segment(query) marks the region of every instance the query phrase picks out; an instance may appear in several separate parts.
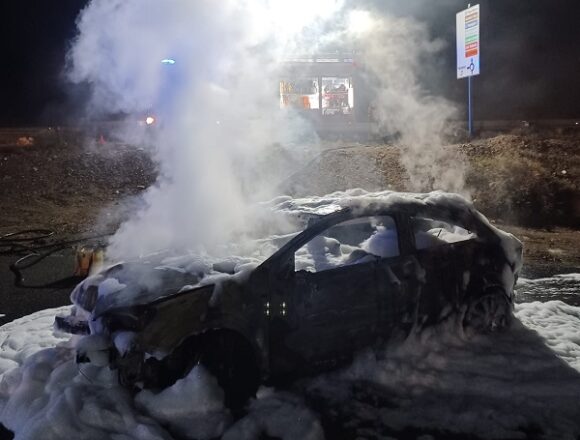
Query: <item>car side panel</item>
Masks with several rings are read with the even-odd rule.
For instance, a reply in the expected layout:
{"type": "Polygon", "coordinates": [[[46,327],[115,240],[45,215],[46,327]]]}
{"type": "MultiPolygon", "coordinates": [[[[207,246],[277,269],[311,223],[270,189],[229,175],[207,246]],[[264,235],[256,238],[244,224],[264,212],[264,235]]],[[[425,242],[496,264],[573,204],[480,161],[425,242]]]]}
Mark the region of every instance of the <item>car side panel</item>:
{"type": "Polygon", "coordinates": [[[204,289],[174,296],[163,301],[158,302],[154,305],[155,315],[140,336],[140,347],[143,351],[151,353],[169,353],[188,335],[201,331],[205,325],[203,317],[208,315],[209,303],[212,293],[212,289],[204,289]]]}
{"type": "Polygon", "coordinates": [[[376,289],[376,262],[371,262],[337,268],[316,273],[301,271],[296,273],[292,282],[294,288],[288,298],[286,315],[272,316],[270,331],[271,366],[274,374],[282,374],[298,370],[315,371],[327,368],[350,356],[355,350],[371,343],[377,333],[378,311],[376,289]]]}
{"type": "Polygon", "coordinates": [[[246,338],[252,346],[261,345],[260,350],[264,347],[264,323],[260,308],[251,292],[242,286],[234,282],[227,282],[220,286],[220,293],[214,293],[212,286],[176,296],[155,304],[155,316],[141,335],[140,343],[143,351],[151,352],[169,353],[185,339],[193,335],[199,334],[212,329],[227,329],[234,330],[246,338]]]}
{"type": "Polygon", "coordinates": [[[420,264],[425,270],[424,284],[418,302],[418,308],[419,322],[424,325],[437,323],[453,308],[457,308],[465,297],[471,278],[477,274],[471,272],[477,271],[476,260],[477,250],[482,245],[475,240],[470,240],[461,242],[446,244],[423,250],[417,252],[417,258],[420,264]]]}
{"type": "Polygon", "coordinates": [[[395,258],[383,259],[378,263],[377,272],[377,283],[379,310],[379,322],[381,335],[388,336],[394,331],[398,329],[408,330],[415,322],[417,318],[417,310],[416,306],[424,285],[424,268],[415,256],[402,256],[395,258]]]}

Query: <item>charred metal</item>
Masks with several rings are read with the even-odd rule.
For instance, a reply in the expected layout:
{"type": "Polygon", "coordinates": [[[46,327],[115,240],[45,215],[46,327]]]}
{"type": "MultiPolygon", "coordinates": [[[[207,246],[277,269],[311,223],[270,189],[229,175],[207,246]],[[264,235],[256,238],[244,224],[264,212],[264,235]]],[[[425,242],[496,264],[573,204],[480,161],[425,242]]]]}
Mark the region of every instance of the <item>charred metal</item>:
{"type": "MultiPolygon", "coordinates": [[[[521,264],[522,246],[517,239],[494,228],[474,209],[460,209],[450,205],[429,205],[409,201],[385,206],[353,206],[311,221],[306,229],[291,239],[242,281],[231,278],[217,286],[211,285],[184,289],[161,287],[164,294],[145,304],[108,308],[90,315],[89,322],[73,317],[57,317],[56,326],[72,333],[100,333],[112,340],[107,350],[110,367],[118,371],[121,383],[129,387],[161,389],[184,377],[196,364],[203,364],[215,375],[225,391],[227,404],[232,407],[243,405],[262,382],[274,382],[331,368],[350,359],[356,351],[375,342],[437,324],[446,319],[456,319],[463,330],[486,332],[499,330],[510,325],[513,305],[513,288],[521,264]]],[[[91,359],[90,351],[80,356],[79,360],[91,359]]]]}

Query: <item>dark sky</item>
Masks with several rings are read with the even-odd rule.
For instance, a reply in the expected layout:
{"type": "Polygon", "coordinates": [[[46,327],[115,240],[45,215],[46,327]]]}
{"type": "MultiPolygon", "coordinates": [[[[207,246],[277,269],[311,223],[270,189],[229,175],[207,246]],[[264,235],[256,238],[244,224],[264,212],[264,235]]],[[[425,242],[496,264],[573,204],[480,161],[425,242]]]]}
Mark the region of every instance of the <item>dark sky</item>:
{"type": "MultiPolygon", "coordinates": [[[[580,118],[580,3],[576,0],[482,0],[482,75],[474,79],[475,118],[490,119],[580,118]]],[[[75,34],[75,17],[86,4],[87,0],[4,0],[0,8],[0,126],[30,124],[61,123],[77,113],[73,104],[83,98],[83,87],[74,88],[64,82],[62,73],[67,46],[75,34]]],[[[462,105],[465,99],[466,82],[455,80],[455,13],[466,7],[466,2],[454,0],[366,0],[401,15],[412,15],[428,24],[432,35],[446,40],[448,44],[432,74],[431,88],[462,105]]]]}
{"type": "Polygon", "coordinates": [[[87,4],[86,0],[3,0],[0,5],[0,125],[40,123],[47,119],[60,119],[66,110],[66,88],[61,74],[65,59],[67,44],[75,34],[75,19],[78,13],[87,4]]]}
{"type": "MultiPolygon", "coordinates": [[[[476,117],[492,119],[576,118],[580,117],[580,1],[542,0],[481,0],[481,43],[482,47],[481,64],[482,74],[473,80],[476,117]]],[[[451,41],[451,47],[446,56],[451,59],[447,66],[447,78],[452,78],[455,67],[454,23],[445,37],[451,41]]],[[[451,80],[448,96],[457,99],[465,99],[466,80],[451,80]]],[[[449,0],[448,3],[461,3],[449,0]]],[[[438,20],[433,20],[435,27],[438,20]]]]}

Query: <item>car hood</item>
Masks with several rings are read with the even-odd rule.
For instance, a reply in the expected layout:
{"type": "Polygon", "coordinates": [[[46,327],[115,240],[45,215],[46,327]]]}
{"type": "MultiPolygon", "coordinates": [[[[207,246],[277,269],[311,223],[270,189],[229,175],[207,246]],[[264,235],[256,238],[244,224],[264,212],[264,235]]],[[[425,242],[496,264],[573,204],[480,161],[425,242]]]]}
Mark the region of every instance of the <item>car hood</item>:
{"type": "Polygon", "coordinates": [[[239,278],[243,273],[244,277],[257,267],[257,263],[246,259],[235,257],[211,260],[206,258],[202,259],[192,255],[185,255],[178,257],[166,258],[162,260],[137,261],[115,264],[100,272],[89,277],[75,287],[71,295],[71,299],[73,303],[94,317],[99,316],[108,310],[115,308],[145,305],[161,298],[171,296],[184,291],[193,291],[203,286],[219,284],[226,280],[239,278]]]}

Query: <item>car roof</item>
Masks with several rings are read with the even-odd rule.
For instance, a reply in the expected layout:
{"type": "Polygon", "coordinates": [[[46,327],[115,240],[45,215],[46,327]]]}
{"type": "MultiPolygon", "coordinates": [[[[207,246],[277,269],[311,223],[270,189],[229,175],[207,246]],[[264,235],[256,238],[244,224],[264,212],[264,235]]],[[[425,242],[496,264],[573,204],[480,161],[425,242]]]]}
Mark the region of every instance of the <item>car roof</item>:
{"type": "Polygon", "coordinates": [[[310,197],[282,200],[274,209],[278,211],[283,211],[292,215],[321,220],[331,214],[330,218],[337,217],[404,214],[410,216],[430,216],[475,228],[483,223],[487,223],[482,215],[477,212],[472,203],[460,195],[441,191],[426,193],[406,193],[390,191],[374,192],[367,192],[363,190],[352,190],[344,192],[338,192],[322,197],[310,197]]]}

